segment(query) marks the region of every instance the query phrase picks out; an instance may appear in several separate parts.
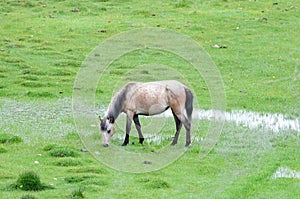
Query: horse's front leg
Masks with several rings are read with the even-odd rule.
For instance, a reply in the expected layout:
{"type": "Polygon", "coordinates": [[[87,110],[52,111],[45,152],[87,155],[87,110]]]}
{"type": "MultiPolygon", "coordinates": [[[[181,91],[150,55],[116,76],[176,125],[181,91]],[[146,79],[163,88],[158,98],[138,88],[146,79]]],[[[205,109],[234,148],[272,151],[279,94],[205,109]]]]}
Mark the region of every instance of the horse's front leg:
{"type": "Polygon", "coordinates": [[[126,129],[126,133],[124,141],[122,145],[122,146],[126,146],[129,142],[129,136],[131,129],[132,117],[133,117],[132,115],[134,114],[129,114],[127,113],[126,129]]]}
{"type": "Polygon", "coordinates": [[[143,144],[144,138],[141,131],[141,127],[138,116],[136,113],[133,117],[134,122],[139,135],[139,143],[142,144],[143,144]]]}

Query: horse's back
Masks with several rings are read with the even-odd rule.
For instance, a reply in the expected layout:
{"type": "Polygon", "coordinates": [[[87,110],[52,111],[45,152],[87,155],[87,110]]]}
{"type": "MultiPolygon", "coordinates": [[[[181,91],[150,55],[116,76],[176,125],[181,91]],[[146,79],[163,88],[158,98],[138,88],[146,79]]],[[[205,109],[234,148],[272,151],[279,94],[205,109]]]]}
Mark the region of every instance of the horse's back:
{"type": "Polygon", "coordinates": [[[144,83],[140,82],[136,82],[128,83],[126,87],[128,88],[130,87],[128,95],[132,97],[137,96],[142,97],[142,95],[144,99],[150,99],[150,100],[155,98],[156,100],[161,99],[161,100],[169,98],[172,95],[173,98],[186,97],[186,90],[190,91],[189,88],[184,85],[180,82],[175,80],[164,80],[162,81],[146,82],[144,83]]]}
{"type": "Polygon", "coordinates": [[[138,114],[153,115],[158,114],[165,111],[172,104],[171,100],[180,101],[183,103],[185,98],[184,85],[179,82],[175,80],[163,80],[165,81],[147,82],[144,83],[140,82],[134,82],[128,83],[125,87],[127,95],[126,97],[127,99],[125,103],[125,109],[131,110],[138,114]]]}
{"type": "Polygon", "coordinates": [[[156,81],[152,82],[140,83],[143,84],[145,86],[147,86],[155,88],[161,88],[163,89],[167,87],[168,88],[173,89],[171,90],[176,90],[176,89],[180,90],[186,87],[185,85],[184,85],[180,82],[176,80],[164,80],[160,81],[156,81]]]}

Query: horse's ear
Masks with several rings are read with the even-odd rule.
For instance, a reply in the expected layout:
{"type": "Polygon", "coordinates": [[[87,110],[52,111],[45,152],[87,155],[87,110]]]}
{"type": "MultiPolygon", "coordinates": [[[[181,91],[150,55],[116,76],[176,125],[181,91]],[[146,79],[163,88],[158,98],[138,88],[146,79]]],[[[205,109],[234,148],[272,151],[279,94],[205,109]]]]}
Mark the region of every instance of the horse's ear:
{"type": "Polygon", "coordinates": [[[101,116],[98,116],[99,120],[102,121],[102,120],[101,116]]]}

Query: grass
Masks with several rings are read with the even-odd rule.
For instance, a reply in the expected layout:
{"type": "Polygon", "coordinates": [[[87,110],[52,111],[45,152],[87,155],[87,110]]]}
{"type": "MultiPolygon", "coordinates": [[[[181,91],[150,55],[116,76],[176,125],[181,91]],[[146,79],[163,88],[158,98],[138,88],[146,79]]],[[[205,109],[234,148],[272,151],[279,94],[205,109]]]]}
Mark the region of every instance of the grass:
{"type": "Polygon", "coordinates": [[[0,136],[0,142],[1,144],[8,143],[18,143],[23,141],[21,137],[6,133],[1,133],[0,136]]]}
{"type": "MultiPolygon", "coordinates": [[[[51,2],[45,3],[39,2],[29,7],[24,3],[1,2],[3,23],[1,57],[1,73],[4,77],[0,94],[4,97],[33,98],[41,97],[52,98],[71,96],[74,78],[82,62],[87,54],[102,41],[117,33],[135,28],[159,26],[163,28],[168,28],[187,35],[198,41],[203,48],[209,53],[222,74],[226,89],[228,109],[238,109],[245,108],[249,110],[281,112],[290,112],[295,109],[292,105],[296,103],[300,93],[296,92],[299,83],[297,76],[298,50],[297,45],[297,28],[294,24],[297,14],[297,2],[280,2],[277,6],[267,1],[253,2],[234,2],[221,0],[212,2],[198,2],[183,1],[158,3],[134,3],[126,5],[121,2],[95,2],[88,4],[81,2],[74,3],[58,2],[54,7],[51,2]],[[228,49],[212,49],[214,44],[227,45],[228,49]],[[79,8],[80,12],[71,12],[74,7],[79,8]],[[105,33],[98,32],[99,29],[107,29],[105,33]],[[246,93],[240,93],[239,90],[246,90],[246,93]],[[262,20],[265,16],[268,20],[262,20]],[[48,17],[53,14],[54,18],[48,17]],[[91,16],[95,20],[90,20],[91,16]],[[135,24],[132,28],[130,24],[135,24]],[[54,35],[52,30],[56,30],[54,35]]],[[[126,68],[114,70],[112,66],[109,81],[115,80],[123,77],[126,68]]],[[[139,60],[135,61],[131,57],[127,57],[124,64],[135,66],[139,60]]],[[[180,63],[174,59],[167,59],[168,65],[175,65],[177,69],[180,63]]],[[[205,99],[204,106],[208,106],[205,99]]],[[[148,56],[151,62],[152,56],[148,56]]],[[[107,88],[102,90],[107,92],[107,88]]]]}
{"type": "Polygon", "coordinates": [[[145,179],[141,179],[137,182],[144,184],[145,187],[149,189],[165,189],[170,187],[169,183],[168,183],[165,181],[160,179],[156,179],[146,178],[145,179]]]}
{"type": "Polygon", "coordinates": [[[77,157],[78,155],[78,154],[75,150],[70,148],[71,147],[57,147],[51,150],[50,151],[50,155],[54,157],[77,157]]]}
{"type": "Polygon", "coordinates": [[[74,189],[72,192],[71,197],[72,199],[81,198],[85,198],[84,193],[84,188],[80,187],[78,189],[74,189]]]}
{"type": "Polygon", "coordinates": [[[42,183],[41,184],[40,178],[35,172],[31,171],[27,171],[23,173],[18,177],[18,178],[15,184],[12,184],[11,187],[16,189],[20,189],[24,191],[40,191],[45,189],[48,188],[47,186],[42,183]]]}
{"type": "MultiPolygon", "coordinates": [[[[106,1],[0,1],[0,36],[0,198],[175,198],[294,198],[299,195],[299,179],[271,179],[272,175],[281,165],[300,172],[299,147],[299,132],[283,131],[277,134],[265,129],[252,129],[227,122],[217,145],[206,156],[199,159],[200,145],[194,145],[182,157],[163,169],[149,173],[133,174],[116,171],[100,163],[88,153],[80,151],[84,147],[76,132],[71,109],[73,88],[76,75],[87,55],[102,42],[114,35],[125,31],[148,27],[157,27],[169,29],[186,35],[198,42],[210,56],[221,73],[225,86],[227,111],[241,109],[263,113],[281,113],[292,119],[299,119],[300,114],[299,71],[300,38],[299,17],[300,0],[288,1],[280,1],[276,4],[269,0],[253,1],[234,1],[230,0],[196,1],[181,0],[175,1],[122,1],[118,0],[106,1]],[[29,170],[38,174],[42,180],[42,184],[54,188],[35,192],[18,189],[6,189],[10,185],[17,182],[20,174],[29,170]],[[212,48],[215,44],[226,48],[212,48]]],[[[171,78],[187,82],[195,94],[200,109],[211,109],[210,93],[205,82],[187,61],[169,52],[150,49],[141,49],[124,55],[115,60],[102,75],[96,90],[96,107],[106,107],[113,93],[126,82],[135,80],[144,81],[171,78]]],[[[132,133],[131,144],[123,151],[132,152],[153,153],[169,143],[168,139],[174,130],[173,119],[166,122],[161,134],[167,137],[160,144],[154,143],[139,145],[134,129],[132,133]]],[[[193,135],[204,137],[209,125],[207,121],[200,121],[199,129],[193,130],[193,135]]],[[[124,124],[121,119],[117,134],[123,138],[124,124]]],[[[101,136],[97,134],[92,140],[101,143],[101,136]]],[[[123,141],[114,138],[113,143],[119,146],[123,141]]],[[[148,125],[148,120],[144,119],[141,124],[148,125]]]]}
{"type": "Polygon", "coordinates": [[[63,166],[67,167],[72,166],[77,166],[82,165],[82,162],[79,160],[77,160],[73,158],[66,158],[58,160],[54,163],[54,165],[59,166],[63,166]]]}
{"type": "Polygon", "coordinates": [[[21,199],[35,199],[35,197],[34,196],[30,194],[26,194],[26,195],[21,196],[21,199]]]}

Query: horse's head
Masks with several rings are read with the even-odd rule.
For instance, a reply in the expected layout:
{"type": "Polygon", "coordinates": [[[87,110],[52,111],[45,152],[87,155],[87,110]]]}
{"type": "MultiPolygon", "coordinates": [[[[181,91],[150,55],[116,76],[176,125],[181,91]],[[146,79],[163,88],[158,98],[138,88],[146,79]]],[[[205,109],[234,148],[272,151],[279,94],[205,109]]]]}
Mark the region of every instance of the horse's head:
{"type": "Polygon", "coordinates": [[[103,145],[104,147],[108,147],[109,145],[110,140],[113,135],[115,130],[114,127],[114,118],[112,117],[105,117],[101,119],[100,120],[100,129],[102,133],[102,139],[103,145]]]}

